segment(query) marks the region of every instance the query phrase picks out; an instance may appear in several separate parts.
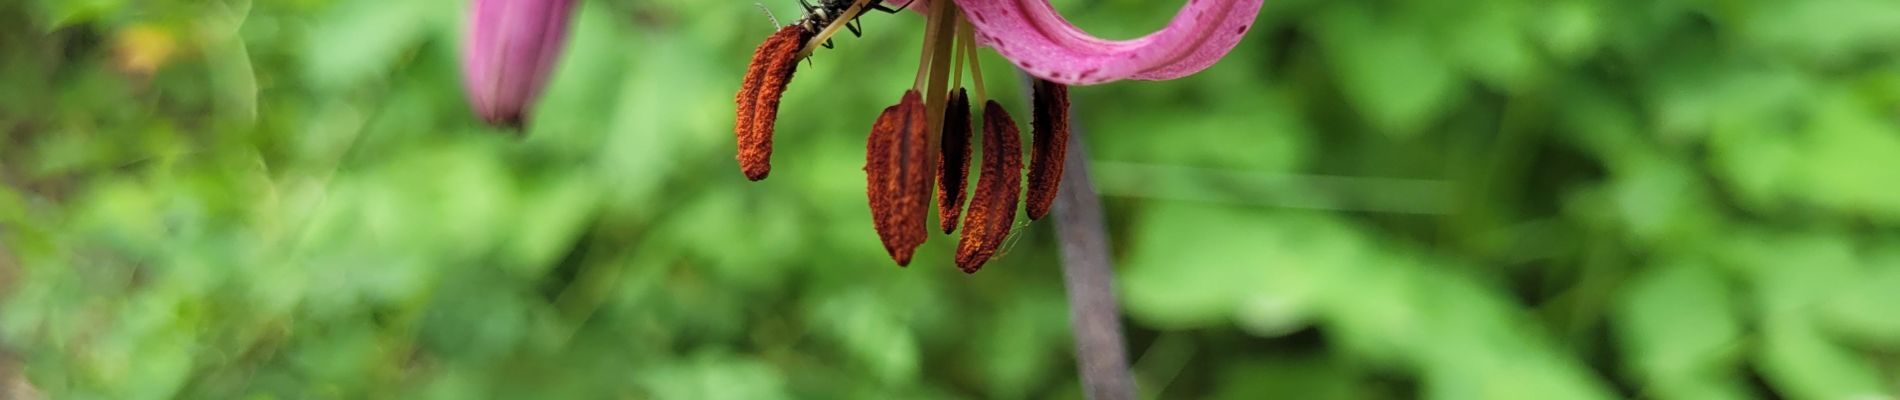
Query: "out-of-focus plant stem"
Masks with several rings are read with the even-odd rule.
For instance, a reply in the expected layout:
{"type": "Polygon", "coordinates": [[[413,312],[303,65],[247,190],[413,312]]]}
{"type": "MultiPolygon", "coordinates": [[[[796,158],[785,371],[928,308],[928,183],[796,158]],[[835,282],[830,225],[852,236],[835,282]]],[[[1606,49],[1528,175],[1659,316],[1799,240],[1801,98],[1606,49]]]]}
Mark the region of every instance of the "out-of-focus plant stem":
{"type": "MultiPolygon", "coordinates": [[[[1070,155],[1066,157],[1061,186],[1053,209],[1061,251],[1063,275],[1079,376],[1087,398],[1095,400],[1132,400],[1136,392],[1125,349],[1120,316],[1101,205],[1089,175],[1083,129],[1072,122],[1067,148],[1070,155]]],[[[1029,81],[1026,76],[1021,87],[1027,90],[1029,81]]]]}

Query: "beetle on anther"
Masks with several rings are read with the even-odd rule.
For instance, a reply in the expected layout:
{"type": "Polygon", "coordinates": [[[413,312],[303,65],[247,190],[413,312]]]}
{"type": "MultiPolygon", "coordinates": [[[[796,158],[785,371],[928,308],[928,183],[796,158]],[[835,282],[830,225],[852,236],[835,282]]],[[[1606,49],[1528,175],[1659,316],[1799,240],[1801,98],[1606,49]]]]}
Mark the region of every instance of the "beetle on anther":
{"type": "MultiPolygon", "coordinates": [[[[910,4],[909,0],[895,8],[883,4],[883,0],[875,0],[869,3],[867,7],[858,11],[855,15],[843,16],[856,0],[819,0],[819,4],[815,5],[808,0],[799,0],[806,11],[806,15],[794,23],[799,26],[809,34],[815,34],[837,21],[842,20],[848,30],[855,36],[861,37],[862,29],[858,20],[866,11],[875,10],[895,14],[905,9],[910,4]]],[[[822,45],[826,48],[833,48],[831,41],[827,38],[822,45]]]]}

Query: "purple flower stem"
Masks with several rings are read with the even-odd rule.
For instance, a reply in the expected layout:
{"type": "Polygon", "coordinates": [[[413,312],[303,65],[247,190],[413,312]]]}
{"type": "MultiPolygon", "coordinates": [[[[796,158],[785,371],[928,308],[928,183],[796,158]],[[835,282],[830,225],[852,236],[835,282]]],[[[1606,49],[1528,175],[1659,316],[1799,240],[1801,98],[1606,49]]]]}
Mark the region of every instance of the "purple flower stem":
{"type": "Polygon", "coordinates": [[[1063,175],[1053,210],[1061,251],[1063,275],[1075,348],[1077,368],[1086,398],[1094,400],[1134,400],[1136,389],[1126,352],[1115,285],[1101,204],[1088,173],[1087,153],[1083,141],[1084,131],[1072,120],[1063,175]]]}

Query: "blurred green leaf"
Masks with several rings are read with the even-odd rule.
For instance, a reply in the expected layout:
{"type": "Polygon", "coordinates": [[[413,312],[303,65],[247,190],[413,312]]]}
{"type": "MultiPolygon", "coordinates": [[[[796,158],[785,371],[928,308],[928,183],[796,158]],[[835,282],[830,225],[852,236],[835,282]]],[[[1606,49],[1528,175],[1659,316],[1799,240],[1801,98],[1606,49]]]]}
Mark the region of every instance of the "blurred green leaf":
{"type": "Polygon", "coordinates": [[[822,300],[812,312],[817,331],[831,338],[833,344],[841,348],[863,366],[873,380],[886,384],[902,384],[915,377],[920,368],[921,356],[915,338],[898,319],[889,314],[890,310],[871,293],[859,291],[835,295],[822,300]]]}
{"type": "Polygon", "coordinates": [[[733,399],[781,399],[790,397],[784,392],[783,378],[770,366],[741,357],[711,353],[703,353],[673,368],[657,369],[640,374],[640,379],[655,398],[733,399]]]}
{"type": "Polygon", "coordinates": [[[1369,394],[1354,386],[1351,371],[1337,362],[1309,357],[1299,357],[1291,359],[1232,363],[1219,373],[1221,385],[1213,397],[1221,399],[1256,399],[1293,397],[1313,399],[1342,399],[1363,398],[1369,394]]]}
{"type": "Polygon", "coordinates": [[[1317,19],[1315,29],[1334,67],[1343,90],[1374,127],[1383,133],[1398,135],[1415,135],[1463,96],[1462,81],[1443,54],[1433,50],[1426,29],[1419,26],[1422,22],[1409,15],[1379,15],[1368,6],[1345,2],[1317,19]]]}
{"type": "Polygon", "coordinates": [[[1811,398],[1869,398],[1880,397],[1891,388],[1885,385],[1876,370],[1850,351],[1827,341],[1816,331],[1794,316],[1771,315],[1764,323],[1761,352],[1757,355],[1767,380],[1779,390],[1796,397],[1811,398]]]}
{"type": "Polygon", "coordinates": [[[1625,352],[1633,357],[1628,363],[1640,373],[1644,392],[1672,398],[1749,398],[1729,373],[1738,364],[1744,346],[1741,323],[1735,314],[1731,291],[1725,286],[1724,278],[1711,268],[1693,264],[1679,264],[1655,267],[1634,279],[1617,310],[1617,322],[1625,352]]]}
{"type": "Polygon", "coordinates": [[[308,69],[308,79],[318,88],[343,89],[385,73],[405,52],[432,33],[433,25],[453,21],[451,13],[438,12],[454,9],[440,0],[392,2],[377,0],[347,0],[330,11],[313,26],[305,44],[304,62],[308,69]]]}
{"type": "Polygon", "coordinates": [[[1865,274],[1859,282],[1847,286],[1834,297],[1827,300],[1824,317],[1841,331],[1851,337],[1877,343],[1881,346],[1891,346],[1900,345],[1900,321],[1890,317],[1895,304],[1900,304],[1900,281],[1900,259],[1890,255],[1870,262],[1872,269],[1865,274]]]}

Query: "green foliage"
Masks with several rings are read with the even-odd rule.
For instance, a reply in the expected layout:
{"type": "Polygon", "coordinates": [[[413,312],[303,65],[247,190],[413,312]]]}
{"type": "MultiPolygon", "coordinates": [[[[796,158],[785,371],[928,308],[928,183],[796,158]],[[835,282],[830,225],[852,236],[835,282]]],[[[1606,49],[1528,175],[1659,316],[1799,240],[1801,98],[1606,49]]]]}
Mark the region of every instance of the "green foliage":
{"type": "MultiPolygon", "coordinates": [[[[1006,254],[974,276],[949,268],[954,239],[933,237],[910,269],[892,268],[870,226],[860,167],[867,124],[912,81],[921,21],[913,15],[865,17],[866,38],[844,38],[801,68],[784,101],[772,179],[746,183],[732,161],[731,98],[752,48],[773,26],[750,2],[600,0],[584,2],[567,54],[525,135],[479,126],[462,98],[456,64],[461,5],[449,0],[148,1],[27,0],[0,6],[0,207],[0,364],[0,386],[22,377],[47,398],[1078,398],[1054,229],[1045,221],[1023,226],[1006,254]]],[[[1075,88],[1075,113],[1105,201],[1141,391],[1160,398],[1428,398],[1461,399],[1747,398],[1887,398],[1900,388],[1900,96],[1900,3],[1882,0],[1489,0],[1460,2],[1271,0],[1249,38],[1224,62],[1192,78],[1075,88]]],[[[1083,27],[1110,37],[1135,37],[1165,22],[1167,6],[1132,0],[1055,2],[1083,27]]],[[[1023,118],[1004,61],[988,56],[991,91],[1023,118]]],[[[781,21],[797,15],[796,1],[770,2],[781,21]]]]}

